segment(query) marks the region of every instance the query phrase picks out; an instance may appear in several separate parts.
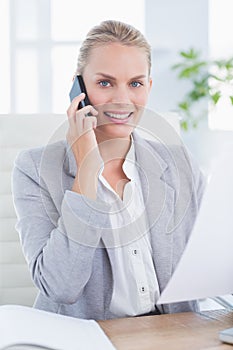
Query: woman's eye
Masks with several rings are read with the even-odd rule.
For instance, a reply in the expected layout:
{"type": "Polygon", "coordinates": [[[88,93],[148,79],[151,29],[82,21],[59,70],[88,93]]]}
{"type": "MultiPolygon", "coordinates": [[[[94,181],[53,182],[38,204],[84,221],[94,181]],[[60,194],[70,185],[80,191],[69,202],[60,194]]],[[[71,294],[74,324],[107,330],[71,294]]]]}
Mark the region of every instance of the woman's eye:
{"type": "Polygon", "coordinates": [[[106,87],[109,86],[109,82],[107,81],[99,81],[99,85],[104,86],[102,87],[106,87]]]}
{"type": "Polygon", "coordinates": [[[137,81],[133,81],[132,83],[131,81],[131,86],[134,87],[138,87],[142,85],[141,83],[137,81]]]}

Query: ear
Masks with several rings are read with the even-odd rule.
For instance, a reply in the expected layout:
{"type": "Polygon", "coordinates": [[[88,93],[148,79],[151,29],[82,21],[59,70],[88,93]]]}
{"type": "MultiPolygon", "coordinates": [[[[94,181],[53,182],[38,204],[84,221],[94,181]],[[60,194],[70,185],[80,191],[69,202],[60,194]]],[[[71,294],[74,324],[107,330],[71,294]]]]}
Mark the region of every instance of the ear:
{"type": "Polygon", "coordinates": [[[149,81],[149,93],[151,91],[152,85],[152,78],[150,76],[149,81]]]}

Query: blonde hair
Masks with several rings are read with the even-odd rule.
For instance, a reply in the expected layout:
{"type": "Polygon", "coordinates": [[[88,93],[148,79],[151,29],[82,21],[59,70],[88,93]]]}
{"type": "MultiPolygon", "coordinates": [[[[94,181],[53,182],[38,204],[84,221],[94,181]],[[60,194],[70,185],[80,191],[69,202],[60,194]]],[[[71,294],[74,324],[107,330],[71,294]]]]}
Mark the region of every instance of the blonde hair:
{"type": "Polygon", "coordinates": [[[107,20],[102,22],[98,25],[94,27],[88,32],[86,37],[81,46],[79,53],[76,74],[82,74],[88,62],[91,50],[99,46],[111,43],[119,43],[123,45],[137,47],[144,50],[147,57],[149,72],[150,76],[151,64],[151,48],[149,44],[141,32],[132,26],[128,24],[119,21],[111,20],[107,20]]]}

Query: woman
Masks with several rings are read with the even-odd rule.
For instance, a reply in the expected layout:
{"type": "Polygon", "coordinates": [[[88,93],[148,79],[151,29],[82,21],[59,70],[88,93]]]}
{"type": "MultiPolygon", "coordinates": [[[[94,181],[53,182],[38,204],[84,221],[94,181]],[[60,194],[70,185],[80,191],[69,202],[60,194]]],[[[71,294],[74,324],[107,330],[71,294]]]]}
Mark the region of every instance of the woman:
{"type": "Polygon", "coordinates": [[[156,301],[167,283],[187,243],[198,209],[203,189],[203,180],[199,171],[190,161],[183,147],[177,146],[168,147],[160,143],[142,139],[134,130],[147,102],[152,82],[150,76],[151,60],[149,44],[141,33],[131,26],[117,21],[105,21],[91,30],[82,44],[78,61],[77,73],[83,77],[91,104],[77,111],[79,103],[86,97],[83,93],[72,100],[67,112],[69,124],[67,141],[54,143],[48,146],[21,152],[16,160],[13,176],[13,188],[15,205],[18,217],[17,228],[33,280],[39,291],[34,307],[49,311],[86,319],[105,319],[118,317],[197,310],[196,302],[189,302],[157,306],[156,301]]]}

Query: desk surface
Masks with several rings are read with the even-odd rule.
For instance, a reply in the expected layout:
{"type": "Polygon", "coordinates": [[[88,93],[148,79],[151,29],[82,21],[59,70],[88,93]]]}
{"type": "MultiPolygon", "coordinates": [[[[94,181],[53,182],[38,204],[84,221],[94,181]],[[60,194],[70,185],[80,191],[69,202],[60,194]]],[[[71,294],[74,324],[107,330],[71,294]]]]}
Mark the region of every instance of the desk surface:
{"type": "Polygon", "coordinates": [[[164,315],[140,317],[129,318],[101,321],[98,322],[107,335],[110,339],[117,350],[151,350],[157,349],[161,350],[165,349],[172,350],[197,350],[201,349],[216,350],[228,350],[233,349],[233,346],[221,342],[218,338],[218,332],[223,329],[233,327],[233,312],[229,312],[225,310],[219,310],[215,311],[210,311],[199,314],[191,313],[184,313],[164,315]]]}

